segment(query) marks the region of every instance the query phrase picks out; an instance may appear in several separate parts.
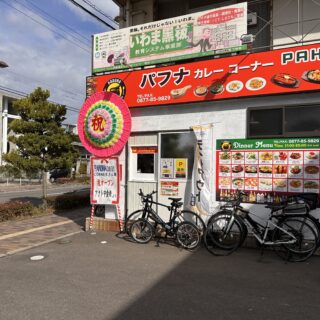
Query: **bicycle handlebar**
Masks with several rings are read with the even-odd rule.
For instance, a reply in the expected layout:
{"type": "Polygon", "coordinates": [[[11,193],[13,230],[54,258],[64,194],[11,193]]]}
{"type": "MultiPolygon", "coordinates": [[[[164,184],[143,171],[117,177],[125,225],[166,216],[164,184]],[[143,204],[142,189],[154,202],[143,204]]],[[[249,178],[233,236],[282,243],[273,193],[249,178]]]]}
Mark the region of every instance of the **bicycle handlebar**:
{"type": "Polygon", "coordinates": [[[245,195],[245,193],[243,191],[237,190],[235,199],[229,202],[231,203],[220,206],[220,209],[231,208],[238,207],[242,207],[240,206],[241,202],[241,197],[245,195]]]}
{"type": "Polygon", "coordinates": [[[146,199],[152,199],[152,195],[157,193],[157,191],[152,191],[151,193],[147,194],[145,194],[143,193],[141,187],[138,194],[141,198],[146,199]]]}
{"type": "Polygon", "coordinates": [[[153,191],[148,194],[145,194],[143,193],[141,188],[140,187],[138,195],[142,198],[142,202],[148,202],[149,200],[150,204],[154,203],[158,205],[160,205],[166,208],[170,211],[172,206],[168,206],[160,203],[154,202],[153,203],[153,199],[152,195],[157,193],[157,191],[153,191]]]}

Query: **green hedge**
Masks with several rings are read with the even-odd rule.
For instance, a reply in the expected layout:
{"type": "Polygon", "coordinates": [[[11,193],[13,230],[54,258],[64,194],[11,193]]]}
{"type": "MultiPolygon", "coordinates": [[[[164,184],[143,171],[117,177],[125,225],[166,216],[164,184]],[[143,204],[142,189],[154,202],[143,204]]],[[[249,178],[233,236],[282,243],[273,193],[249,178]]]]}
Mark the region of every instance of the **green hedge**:
{"type": "MultiPolygon", "coordinates": [[[[29,202],[12,201],[7,203],[0,203],[0,222],[17,219],[25,217],[35,216],[44,214],[48,211],[43,210],[43,208],[34,206],[33,204],[29,202]]],[[[52,197],[47,197],[48,206],[56,210],[60,210],[71,209],[76,208],[82,206],[90,206],[90,193],[78,194],[70,194],[65,194],[60,196],[52,197]]]]}
{"type": "Polygon", "coordinates": [[[81,194],[74,194],[70,193],[72,194],[66,194],[54,197],[47,197],[48,205],[54,209],[59,210],[66,209],[70,209],[81,206],[86,206],[90,205],[90,195],[89,193],[81,194]]]}
{"type": "Polygon", "coordinates": [[[84,177],[79,177],[73,178],[67,177],[57,178],[55,181],[56,184],[62,184],[75,183],[90,184],[90,177],[88,176],[82,176],[84,177]]]}
{"type": "Polygon", "coordinates": [[[30,202],[26,202],[12,201],[13,202],[5,203],[1,203],[0,206],[0,222],[10,220],[17,218],[29,216],[32,216],[34,211],[34,207],[30,202]]]}

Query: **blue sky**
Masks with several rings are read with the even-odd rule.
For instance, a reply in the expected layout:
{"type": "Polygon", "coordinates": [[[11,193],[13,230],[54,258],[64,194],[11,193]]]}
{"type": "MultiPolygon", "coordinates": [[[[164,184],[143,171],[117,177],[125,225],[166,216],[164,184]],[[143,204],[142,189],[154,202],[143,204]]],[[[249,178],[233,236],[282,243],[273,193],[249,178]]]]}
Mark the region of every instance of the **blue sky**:
{"type": "MultiPolygon", "coordinates": [[[[0,70],[0,88],[4,87],[28,93],[32,92],[38,86],[50,90],[51,95],[50,100],[75,108],[80,109],[85,98],[85,77],[91,74],[91,36],[96,33],[104,32],[110,29],[73,4],[68,0],[0,0],[0,60],[5,61],[10,67],[0,70]]],[[[107,15],[113,18],[118,15],[118,7],[110,0],[89,0],[93,4],[107,15]]],[[[110,22],[98,12],[94,10],[81,0],[75,0],[104,20],[110,22]]],[[[68,111],[67,122],[74,124],[77,120],[77,113],[68,111]]]]}

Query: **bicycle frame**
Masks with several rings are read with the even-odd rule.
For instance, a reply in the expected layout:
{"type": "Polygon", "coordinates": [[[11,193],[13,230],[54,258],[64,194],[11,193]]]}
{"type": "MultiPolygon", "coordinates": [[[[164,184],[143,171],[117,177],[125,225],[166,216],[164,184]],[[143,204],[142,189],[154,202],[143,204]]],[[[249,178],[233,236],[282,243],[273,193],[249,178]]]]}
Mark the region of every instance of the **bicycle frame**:
{"type": "MultiPolygon", "coordinates": [[[[250,212],[240,207],[236,207],[234,211],[233,212],[235,215],[238,210],[246,214],[245,218],[240,215],[239,216],[240,218],[243,222],[249,229],[252,233],[258,242],[262,245],[269,245],[288,244],[292,244],[296,242],[297,240],[295,236],[293,234],[282,228],[272,221],[273,218],[277,218],[275,216],[271,214],[265,225],[260,224],[256,221],[250,216],[250,212]],[[272,226],[276,229],[277,229],[288,235],[290,238],[290,240],[284,241],[276,241],[278,242],[270,241],[266,241],[268,234],[269,231],[272,226]]],[[[231,227],[231,223],[230,222],[230,227],[226,230],[229,231],[231,227]]]]}
{"type": "Polygon", "coordinates": [[[158,202],[156,202],[149,198],[145,200],[145,204],[143,210],[143,215],[142,217],[147,219],[149,218],[155,222],[159,224],[166,229],[172,230],[174,226],[174,223],[177,217],[179,212],[178,209],[180,209],[176,206],[168,206],[158,202]],[[170,210],[170,215],[168,223],[164,221],[152,207],[153,204],[158,205],[165,207],[169,210],[170,210]]]}
{"type": "MultiPolygon", "coordinates": [[[[292,234],[286,230],[280,227],[270,219],[266,221],[268,222],[267,223],[264,227],[259,224],[263,229],[263,236],[262,238],[260,233],[256,232],[255,228],[251,225],[248,219],[244,219],[245,224],[247,221],[247,225],[250,225],[252,233],[259,243],[263,245],[288,244],[292,244],[296,242],[296,237],[292,234]],[[279,230],[288,235],[291,239],[292,240],[273,242],[275,241],[266,241],[269,230],[272,225],[274,228],[279,230]]],[[[250,217],[253,222],[254,220],[250,217]]],[[[254,222],[258,224],[256,221],[254,222]]]]}

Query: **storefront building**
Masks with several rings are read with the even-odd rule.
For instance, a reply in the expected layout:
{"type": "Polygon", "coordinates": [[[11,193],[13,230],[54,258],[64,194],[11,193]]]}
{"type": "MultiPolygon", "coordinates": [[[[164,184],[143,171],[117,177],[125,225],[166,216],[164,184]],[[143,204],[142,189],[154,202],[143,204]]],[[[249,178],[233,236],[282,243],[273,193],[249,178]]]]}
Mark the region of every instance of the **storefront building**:
{"type": "MultiPolygon", "coordinates": [[[[103,90],[116,92],[124,98],[130,108],[132,119],[132,131],[127,147],[120,155],[122,170],[120,189],[122,214],[136,210],[141,203],[137,194],[140,188],[145,192],[158,191],[157,201],[169,204],[168,196],[182,197],[186,207],[195,209],[193,201],[200,200],[199,194],[208,201],[202,205],[204,216],[213,212],[220,202],[231,197],[238,188],[247,193],[246,202],[263,215],[265,210],[261,203],[282,201],[288,195],[300,193],[319,193],[320,187],[320,40],[320,30],[319,26],[320,6],[313,2],[293,0],[284,7],[283,0],[264,1],[248,1],[245,18],[247,22],[245,33],[256,35],[254,43],[238,44],[238,50],[219,54],[219,50],[213,55],[177,60],[173,58],[163,64],[136,67],[125,61],[121,64],[127,67],[111,70],[94,70],[93,76],[87,78],[87,95],[103,90]],[[210,140],[202,141],[202,130],[210,132],[210,140]],[[210,145],[209,152],[204,153],[205,144],[210,145]],[[200,128],[200,138],[194,134],[200,128]],[[195,155],[198,163],[194,171],[195,155]]],[[[147,6],[155,1],[114,1],[123,7],[122,13],[129,8],[132,15],[122,15],[122,27],[149,22],[152,15],[160,19],[172,18],[168,14],[182,15],[229,6],[241,9],[241,2],[234,1],[191,1],[178,4],[178,1],[156,1],[156,6],[147,6]],[[171,10],[164,10],[170,6],[171,10]]],[[[115,218],[117,214],[108,208],[105,213],[107,218],[115,218]]]]}

